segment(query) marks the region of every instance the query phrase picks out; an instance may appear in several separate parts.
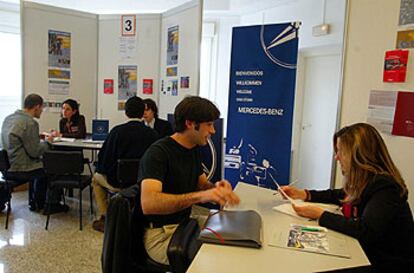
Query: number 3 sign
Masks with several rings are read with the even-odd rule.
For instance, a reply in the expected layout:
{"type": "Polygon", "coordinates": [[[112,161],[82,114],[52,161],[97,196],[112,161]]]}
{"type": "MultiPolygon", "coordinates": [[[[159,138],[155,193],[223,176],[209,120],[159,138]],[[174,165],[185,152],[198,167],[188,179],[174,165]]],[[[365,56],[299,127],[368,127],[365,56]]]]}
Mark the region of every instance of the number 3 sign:
{"type": "Polygon", "coordinates": [[[122,15],[121,24],[122,32],[122,36],[135,36],[136,30],[136,15],[122,15]]]}

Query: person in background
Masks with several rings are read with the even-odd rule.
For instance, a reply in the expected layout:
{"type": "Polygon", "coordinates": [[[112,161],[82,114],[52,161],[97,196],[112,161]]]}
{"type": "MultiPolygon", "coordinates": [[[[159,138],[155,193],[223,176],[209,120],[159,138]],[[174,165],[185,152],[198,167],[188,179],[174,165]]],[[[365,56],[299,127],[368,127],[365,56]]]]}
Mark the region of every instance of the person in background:
{"type": "Polygon", "coordinates": [[[107,195],[107,191],[117,192],[121,189],[116,177],[117,171],[117,163],[118,159],[140,159],[149,146],[158,139],[157,133],[152,129],[144,125],[142,118],[145,106],[141,98],[134,96],[127,100],[125,104],[125,113],[128,118],[127,122],[113,128],[106,139],[98,155],[98,163],[97,168],[92,180],[93,189],[100,216],[100,219],[94,221],[92,227],[98,231],[104,232],[105,218],[108,206],[107,195]]]}
{"type": "Polygon", "coordinates": [[[414,244],[414,226],[412,213],[407,201],[408,195],[407,187],[399,171],[392,160],[383,139],[373,126],[363,123],[357,123],[339,130],[334,136],[335,159],[339,162],[344,179],[344,184],[342,189],[320,191],[299,189],[289,186],[281,187],[286,194],[293,198],[313,202],[331,203],[342,205],[344,216],[325,211],[321,207],[309,205],[304,206],[292,205],[296,212],[301,216],[319,220],[319,225],[348,235],[358,239],[372,265],[373,272],[411,272],[414,265],[414,252],[412,248],[414,244]]]}
{"type": "MultiPolygon", "coordinates": [[[[30,180],[29,195],[29,202],[30,210],[35,211],[43,209],[46,199],[46,193],[47,185],[46,176],[43,168],[42,157],[43,153],[49,149],[53,138],[51,135],[47,137],[47,141],[41,141],[39,134],[39,126],[35,118],[39,119],[43,110],[43,98],[36,94],[29,94],[24,101],[24,110],[18,110],[14,113],[6,117],[3,123],[1,136],[3,148],[7,151],[10,163],[10,167],[7,173],[7,179],[25,182],[30,180]]],[[[60,204],[60,192],[52,190],[47,195],[48,200],[51,204],[50,209],[50,213],[63,212],[67,211],[70,207],[60,204]]],[[[44,211],[45,215],[48,212],[44,211]]]]}
{"type": "Polygon", "coordinates": [[[60,135],[64,137],[73,138],[84,139],[86,136],[86,129],[85,120],[84,116],[79,113],[79,105],[76,100],[68,99],[63,102],[62,107],[62,117],[59,124],[60,135]]]}
{"type": "Polygon", "coordinates": [[[169,264],[167,249],[172,236],[180,222],[189,218],[192,205],[199,203],[213,202],[222,206],[226,204],[234,205],[239,203],[239,198],[233,191],[229,182],[225,180],[218,181],[214,184],[210,182],[202,171],[199,147],[206,145],[209,137],[215,133],[214,122],[219,117],[220,113],[216,106],[208,100],[200,97],[185,97],[175,108],[175,133],[171,136],[162,138],[148,148],[140,162],[139,181],[141,181],[141,204],[146,223],[144,234],[144,245],[147,252],[152,259],[163,264],[169,264]]]}
{"type": "Polygon", "coordinates": [[[145,108],[144,115],[143,117],[146,125],[156,130],[159,135],[160,139],[166,136],[169,136],[173,134],[173,130],[170,123],[167,121],[159,118],[158,115],[158,109],[155,102],[151,99],[144,99],[145,108]]]}

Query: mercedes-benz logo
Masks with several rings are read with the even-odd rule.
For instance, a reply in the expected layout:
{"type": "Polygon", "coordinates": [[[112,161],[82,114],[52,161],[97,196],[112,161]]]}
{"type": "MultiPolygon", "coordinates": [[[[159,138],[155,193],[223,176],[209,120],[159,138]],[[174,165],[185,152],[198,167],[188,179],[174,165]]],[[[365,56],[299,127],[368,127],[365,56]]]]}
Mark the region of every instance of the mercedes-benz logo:
{"type": "Polygon", "coordinates": [[[260,36],[261,42],[262,47],[265,53],[270,59],[271,61],[280,66],[289,69],[295,69],[297,64],[296,58],[291,60],[284,59],[289,54],[285,54],[282,56],[280,48],[282,46],[286,43],[293,40],[298,38],[298,30],[301,24],[300,22],[293,22],[273,38],[265,37],[270,35],[265,35],[265,25],[262,25],[261,30],[260,36]]]}

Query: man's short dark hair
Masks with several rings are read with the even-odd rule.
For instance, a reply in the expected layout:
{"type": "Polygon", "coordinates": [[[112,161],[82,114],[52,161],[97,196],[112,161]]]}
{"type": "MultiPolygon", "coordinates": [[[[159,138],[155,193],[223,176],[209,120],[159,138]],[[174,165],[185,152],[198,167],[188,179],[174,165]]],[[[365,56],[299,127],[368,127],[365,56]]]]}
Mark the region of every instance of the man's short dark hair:
{"type": "Polygon", "coordinates": [[[32,93],[26,96],[24,102],[24,108],[27,109],[31,109],[37,106],[38,105],[43,105],[43,99],[40,95],[32,93]]]}
{"type": "Polygon", "coordinates": [[[174,114],[175,122],[175,128],[176,132],[183,132],[186,128],[186,120],[198,123],[207,122],[211,122],[216,120],[220,117],[220,112],[216,106],[210,101],[204,98],[196,96],[187,96],[176,106],[174,114]]]}
{"type": "Polygon", "coordinates": [[[154,112],[154,117],[157,118],[158,118],[158,109],[156,105],[155,101],[149,98],[145,99],[143,101],[147,108],[148,108],[154,112]]]}
{"type": "Polygon", "coordinates": [[[145,106],[142,99],[140,97],[134,96],[132,97],[130,97],[125,104],[125,114],[126,114],[128,118],[142,118],[144,112],[145,106]]]}

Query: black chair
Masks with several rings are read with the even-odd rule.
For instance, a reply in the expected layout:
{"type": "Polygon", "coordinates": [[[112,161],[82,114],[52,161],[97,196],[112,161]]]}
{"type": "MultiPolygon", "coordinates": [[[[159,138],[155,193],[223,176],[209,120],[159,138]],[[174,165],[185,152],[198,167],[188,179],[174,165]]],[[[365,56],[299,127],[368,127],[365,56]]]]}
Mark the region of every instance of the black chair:
{"type": "Polygon", "coordinates": [[[137,183],[138,178],[139,164],[140,160],[138,159],[118,159],[117,162],[117,180],[119,184],[121,189],[127,188],[137,183]]]}
{"type": "MultiPolygon", "coordinates": [[[[55,190],[64,189],[74,190],[72,189],[79,189],[79,210],[80,230],[82,230],[82,193],[83,189],[89,186],[90,199],[91,215],[93,215],[92,188],[91,185],[91,176],[87,175],[82,175],[84,168],[83,154],[79,151],[48,151],[43,156],[43,163],[48,182],[48,193],[51,189],[55,190]]],[[[50,217],[50,203],[46,204],[47,218],[45,229],[47,230],[48,228],[50,217]]],[[[65,202],[64,196],[63,199],[65,202]]]]}
{"type": "Polygon", "coordinates": [[[103,273],[156,272],[167,272],[184,273],[190,264],[192,259],[200,248],[201,242],[196,239],[200,231],[196,220],[189,219],[180,224],[176,230],[170,242],[167,254],[171,263],[169,266],[157,263],[149,257],[145,250],[143,240],[144,224],[145,222],[140,204],[140,186],[137,184],[121,191],[110,200],[105,225],[103,248],[101,259],[103,273]]]}
{"type": "Polygon", "coordinates": [[[11,194],[14,188],[27,182],[28,181],[20,181],[12,180],[8,179],[7,174],[8,171],[10,167],[7,151],[3,149],[0,152],[0,172],[2,173],[3,179],[0,179],[0,183],[2,183],[2,190],[4,191],[3,194],[5,194],[6,200],[5,205],[7,205],[7,207],[5,229],[9,229],[8,228],[9,217],[11,209],[11,200],[12,194],[11,194]]]}

